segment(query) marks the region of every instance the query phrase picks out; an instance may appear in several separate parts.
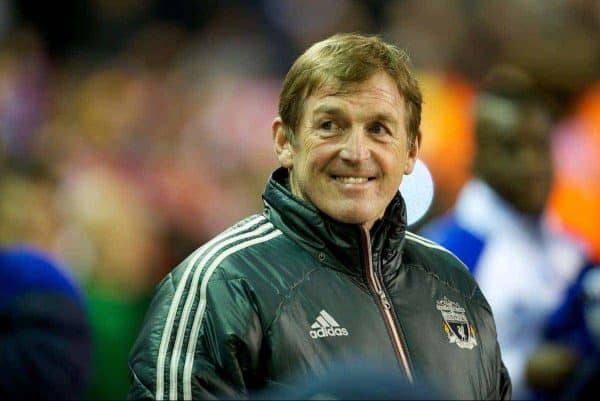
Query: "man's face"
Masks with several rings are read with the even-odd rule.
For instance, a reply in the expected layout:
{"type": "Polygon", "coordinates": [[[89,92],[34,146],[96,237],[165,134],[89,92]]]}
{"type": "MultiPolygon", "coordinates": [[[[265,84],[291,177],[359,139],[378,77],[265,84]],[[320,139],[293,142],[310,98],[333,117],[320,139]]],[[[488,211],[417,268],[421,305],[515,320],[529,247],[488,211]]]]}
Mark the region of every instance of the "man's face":
{"type": "Polygon", "coordinates": [[[275,147],[280,163],[290,170],[290,179],[292,191],[295,195],[309,202],[329,216],[344,223],[361,224],[369,228],[380,218],[399,188],[403,175],[412,171],[417,155],[420,137],[416,139],[413,146],[409,147],[405,118],[404,100],[397,88],[395,81],[386,73],[380,72],[363,82],[321,89],[306,99],[303,114],[295,134],[295,141],[291,144],[284,135],[283,126],[279,117],[274,121],[273,128],[275,147]]]}
{"type": "Polygon", "coordinates": [[[479,169],[478,173],[508,202],[519,211],[529,214],[537,215],[543,212],[552,183],[552,165],[550,147],[550,133],[552,125],[551,118],[547,110],[538,105],[531,105],[524,107],[513,106],[513,113],[508,113],[502,125],[491,120],[481,126],[482,132],[478,151],[479,169]]]}

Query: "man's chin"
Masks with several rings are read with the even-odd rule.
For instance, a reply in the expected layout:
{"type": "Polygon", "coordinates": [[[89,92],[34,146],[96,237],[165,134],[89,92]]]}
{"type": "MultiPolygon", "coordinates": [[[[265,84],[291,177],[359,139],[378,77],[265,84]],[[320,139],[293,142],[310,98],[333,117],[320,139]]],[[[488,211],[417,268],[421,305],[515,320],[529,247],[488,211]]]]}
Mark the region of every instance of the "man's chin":
{"type": "Polygon", "coordinates": [[[370,213],[359,212],[350,210],[350,211],[335,210],[330,213],[325,212],[328,216],[335,220],[345,224],[362,225],[367,226],[365,227],[370,228],[374,222],[378,219],[374,214],[370,213]]]}
{"type": "Polygon", "coordinates": [[[541,199],[532,197],[526,197],[524,196],[519,198],[515,198],[511,203],[513,207],[519,212],[523,214],[528,216],[535,217],[542,215],[544,213],[546,204],[545,198],[541,199]]]}

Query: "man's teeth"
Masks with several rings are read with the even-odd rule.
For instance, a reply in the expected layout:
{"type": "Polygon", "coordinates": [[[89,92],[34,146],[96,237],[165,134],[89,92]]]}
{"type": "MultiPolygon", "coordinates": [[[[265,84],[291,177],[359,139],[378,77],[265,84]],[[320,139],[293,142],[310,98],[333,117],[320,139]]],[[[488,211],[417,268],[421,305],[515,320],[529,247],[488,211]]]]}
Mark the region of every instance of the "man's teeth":
{"type": "Polygon", "coordinates": [[[356,183],[363,183],[368,181],[368,178],[364,177],[339,177],[338,175],[335,179],[343,183],[353,184],[356,183]]]}

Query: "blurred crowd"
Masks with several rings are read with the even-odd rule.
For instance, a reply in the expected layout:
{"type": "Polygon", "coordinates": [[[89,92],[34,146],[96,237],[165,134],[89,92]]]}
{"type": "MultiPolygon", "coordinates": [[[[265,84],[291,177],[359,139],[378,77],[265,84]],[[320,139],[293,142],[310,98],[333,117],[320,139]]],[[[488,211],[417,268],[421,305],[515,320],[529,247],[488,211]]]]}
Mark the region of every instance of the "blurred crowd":
{"type": "Polygon", "coordinates": [[[127,354],[137,334],[154,286],[166,273],[206,240],[238,220],[263,208],[259,194],[276,162],[271,145],[270,124],[276,113],[281,80],[293,59],[310,44],[333,33],[355,31],[379,34],[409,51],[424,93],[422,159],[429,168],[435,183],[435,199],[421,225],[450,209],[469,176],[474,150],[472,110],[475,94],[487,69],[504,62],[524,68],[542,84],[559,122],[552,131],[552,151],[555,175],[545,218],[554,229],[566,233],[584,245],[590,259],[600,260],[600,88],[600,2],[592,0],[478,1],[471,0],[399,1],[371,0],[262,0],[212,1],[188,0],[77,0],[45,5],[34,1],[0,0],[0,246],[29,243],[61,258],[84,289],[92,332],[92,368],[88,393],[89,398],[123,398],[127,391],[127,354]]]}

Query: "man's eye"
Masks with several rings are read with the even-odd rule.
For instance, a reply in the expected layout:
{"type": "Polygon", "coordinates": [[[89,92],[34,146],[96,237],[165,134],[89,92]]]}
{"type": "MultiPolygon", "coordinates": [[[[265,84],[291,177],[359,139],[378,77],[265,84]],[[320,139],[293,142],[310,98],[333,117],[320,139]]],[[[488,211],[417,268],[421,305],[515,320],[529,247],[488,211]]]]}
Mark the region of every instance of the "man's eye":
{"type": "Polygon", "coordinates": [[[369,127],[369,132],[373,133],[374,134],[383,134],[388,133],[387,129],[381,124],[380,123],[376,123],[369,127]]]}
{"type": "Polygon", "coordinates": [[[322,123],[321,123],[320,127],[321,129],[329,131],[333,129],[334,127],[334,125],[332,121],[326,121],[322,123]]]}

